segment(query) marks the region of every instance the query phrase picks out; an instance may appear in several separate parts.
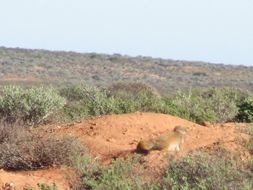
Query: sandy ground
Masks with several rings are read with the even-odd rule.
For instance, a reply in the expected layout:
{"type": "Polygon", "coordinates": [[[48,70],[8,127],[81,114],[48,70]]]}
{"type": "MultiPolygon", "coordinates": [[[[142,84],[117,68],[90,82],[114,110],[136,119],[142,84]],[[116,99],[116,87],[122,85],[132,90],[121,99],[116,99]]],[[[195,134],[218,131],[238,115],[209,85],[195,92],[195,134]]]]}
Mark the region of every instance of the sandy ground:
{"type": "MultiPolygon", "coordinates": [[[[249,154],[241,148],[238,142],[240,138],[247,138],[247,135],[240,133],[238,129],[244,125],[234,123],[220,124],[203,126],[180,118],[164,114],[148,113],[143,113],[137,112],[135,113],[116,115],[109,115],[100,117],[96,117],[72,124],[42,126],[36,129],[40,133],[60,135],[66,134],[78,137],[83,144],[87,147],[93,156],[99,158],[102,164],[108,164],[114,158],[133,154],[137,144],[141,139],[153,138],[173,129],[177,125],[181,125],[187,128],[188,132],[181,151],[177,153],[171,153],[156,151],[152,151],[149,155],[142,155],[141,162],[144,167],[146,174],[154,176],[159,175],[161,170],[168,162],[170,155],[177,157],[183,156],[192,151],[202,148],[210,149],[214,146],[221,145],[233,151],[241,151],[242,160],[249,154]]],[[[39,182],[56,183],[61,190],[70,189],[71,182],[69,169],[62,167],[34,171],[14,172],[0,171],[0,187],[13,183],[17,190],[29,185],[34,186],[39,182]]]]}

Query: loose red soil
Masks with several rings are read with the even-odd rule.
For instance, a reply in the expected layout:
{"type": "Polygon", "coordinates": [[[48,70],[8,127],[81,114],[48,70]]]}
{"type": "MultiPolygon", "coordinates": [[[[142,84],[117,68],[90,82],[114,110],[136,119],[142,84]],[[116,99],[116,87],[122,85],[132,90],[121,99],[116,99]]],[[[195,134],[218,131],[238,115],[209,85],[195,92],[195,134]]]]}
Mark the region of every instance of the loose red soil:
{"type": "Polygon", "coordinates": [[[25,188],[32,187],[36,189],[38,183],[47,183],[48,185],[52,185],[53,183],[57,184],[58,189],[63,190],[70,190],[71,185],[71,181],[75,180],[73,178],[74,174],[72,170],[68,168],[62,167],[56,167],[58,168],[40,169],[42,170],[28,171],[9,172],[2,170],[0,170],[0,189],[7,190],[9,190],[8,187],[12,184],[14,184],[14,188],[10,190],[22,190],[25,188]]]}
{"type": "MultiPolygon", "coordinates": [[[[42,126],[36,129],[36,132],[47,134],[60,135],[68,134],[76,136],[89,150],[92,155],[100,160],[102,164],[107,164],[114,158],[121,156],[126,156],[134,153],[137,143],[142,139],[153,138],[173,129],[177,125],[181,125],[187,128],[188,132],[181,151],[177,153],[171,153],[169,154],[178,157],[183,156],[192,151],[202,148],[211,148],[217,145],[221,145],[233,151],[242,151],[242,159],[247,157],[248,153],[241,147],[238,139],[243,138],[243,139],[247,138],[247,135],[240,133],[238,129],[244,124],[227,123],[229,124],[210,125],[204,126],[176,117],[164,114],[148,113],[138,113],[123,114],[121,115],[109,115],[100,117],[96,117],[81,121],[82,122],[71,124],[42,126]]],[[[65,187],[69,180],[64,179],[64,172],[58,172],[62,169],[52,169],[48,170],[44,170],[42,176],[41,171],[8,173],[3,170],[0,174],[0,183],[6,183],[7,178],[2,176],[9,176],[17,186],[20,181],[25,181],[29,179],[28,183],[35,184],[40,180],[50,180],[55,180],[56,183],[65,187]]],[[[154,151],[149,154],[142,156],[141,161],[146,171],[147,175],[152,175],[153,177],[160,174],[161,170],[165,165],[170,157],[167,152],[154,151]]]]}

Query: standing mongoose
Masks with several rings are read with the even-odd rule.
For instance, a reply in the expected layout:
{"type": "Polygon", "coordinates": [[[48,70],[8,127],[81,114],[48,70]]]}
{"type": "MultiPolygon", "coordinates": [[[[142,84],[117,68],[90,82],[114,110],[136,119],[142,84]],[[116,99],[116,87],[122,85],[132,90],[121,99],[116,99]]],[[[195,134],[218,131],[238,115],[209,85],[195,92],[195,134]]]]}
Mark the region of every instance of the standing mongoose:
{"type": "Polygon", "coordinates": [[[154,150],[165,150],[167,149],[169,151],[180,151],[182,143],[184,142],[184,137],[186,133],[187,132],[185,128],[181,126],[176,126],[173,131],[169,133],[162,136],[158,137],[154,139],[144,140],[142,140],[138,143],[136,151],[138,153],[143,153],[147,154],[149,151],[154,150]]]}

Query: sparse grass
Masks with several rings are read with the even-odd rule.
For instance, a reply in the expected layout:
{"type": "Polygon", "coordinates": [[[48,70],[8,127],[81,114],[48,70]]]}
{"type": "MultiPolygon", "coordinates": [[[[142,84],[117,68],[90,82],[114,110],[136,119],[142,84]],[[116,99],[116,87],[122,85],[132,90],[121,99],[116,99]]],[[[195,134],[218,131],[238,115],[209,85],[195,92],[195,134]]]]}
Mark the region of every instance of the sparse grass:
{"type": "Polygon", "coordinates": [[[253,124],[247,124],[246,126],[241,128],[240,131],[249,135],[253,137],[253,124]]]}
{"type": "Polygon", "coordinates": [[[250,135],[250,139],[248,140],[246,140],[242,141],[243,146],[245,146],[249,151],[252,155],[252,160],[253,158],[253,124],[249,124],[244,127],[240,129],[240,131],[249,135],[250,135]]]}

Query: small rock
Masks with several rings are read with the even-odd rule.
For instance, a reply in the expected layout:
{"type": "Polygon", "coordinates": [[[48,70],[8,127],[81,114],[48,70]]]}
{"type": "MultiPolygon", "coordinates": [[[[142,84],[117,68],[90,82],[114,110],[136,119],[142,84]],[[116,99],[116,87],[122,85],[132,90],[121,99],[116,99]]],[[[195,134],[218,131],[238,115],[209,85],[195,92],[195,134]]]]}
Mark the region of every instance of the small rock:
{"type": "Polygon", "coordinates": [[[107,138],[106,141],[109,142],[114,142],[117,141],[113,138],[107,138]]]}
{"type": "Polygon", "coordinates": [[[139,142],[140,141],[134,140],[133,141],[129,143],[129,145],[133,145],[139,142]]]}
{"type": "Polygon", "coordinates": [[[203,125],[207,127],[213,127],[213,124],[209,122],[203,122],[203,125]]]}
{"type": "Polygon", "coordinates": [[[16,189],[14,183],[10,182],[12,183],[5,183],[4,187],[3,185],[3,190],[15,190],[16,189]]]}
{"type": "Polygon", "coordinates": [[[76,125],[74,123],[70,123],[66,125],[68,126],[67,127],[76,125]]]}

